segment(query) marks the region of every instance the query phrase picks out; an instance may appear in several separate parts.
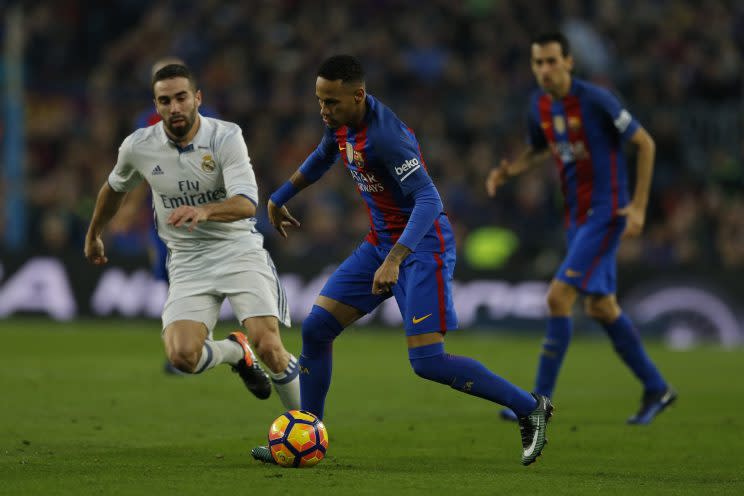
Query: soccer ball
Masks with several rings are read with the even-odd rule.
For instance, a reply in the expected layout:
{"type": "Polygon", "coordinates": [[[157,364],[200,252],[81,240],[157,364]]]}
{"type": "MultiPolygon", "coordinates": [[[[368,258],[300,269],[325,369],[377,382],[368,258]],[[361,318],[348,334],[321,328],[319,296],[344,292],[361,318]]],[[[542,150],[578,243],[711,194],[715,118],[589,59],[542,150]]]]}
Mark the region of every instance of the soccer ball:
{"type": "Polygon", "coordinates": [[[273,459],[282,467],[312,467],[323,459],[328,447],[328,438],[327,431],[322,421],[310,412],[297,410],[291,410],[278,417],[271,425],[268,435],[269,446],[273,459]]]}

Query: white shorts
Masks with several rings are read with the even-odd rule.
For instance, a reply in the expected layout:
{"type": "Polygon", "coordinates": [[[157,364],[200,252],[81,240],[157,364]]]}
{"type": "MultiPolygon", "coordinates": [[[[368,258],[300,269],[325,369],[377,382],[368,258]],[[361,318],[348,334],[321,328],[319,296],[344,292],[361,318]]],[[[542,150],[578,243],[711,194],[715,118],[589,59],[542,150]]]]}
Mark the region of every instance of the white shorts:
{"type": "Polygon", "coordinates": [[[172,252],[168,262],[169,280],[169,291],[162,315],[163,330],[173,322],[179,320],[190,320],[203,322],[211,333],[217,322],[223,301],[227,297],[235,315],[241,324],[248,317],[275,316],[285,326],[291,326],[286,296],[269,253],[263,248],[242,249],[238,242],[203,243],[201,250],[172,252]]]}

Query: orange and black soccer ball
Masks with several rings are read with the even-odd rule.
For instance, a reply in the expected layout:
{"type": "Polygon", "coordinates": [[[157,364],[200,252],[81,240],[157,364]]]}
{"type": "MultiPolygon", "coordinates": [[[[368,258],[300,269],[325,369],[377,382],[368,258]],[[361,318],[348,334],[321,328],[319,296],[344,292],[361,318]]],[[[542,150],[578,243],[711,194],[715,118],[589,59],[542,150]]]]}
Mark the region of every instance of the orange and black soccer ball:
{"type": "Polygon", "coordinates": [[[268,436],[269,446],[273,459],[282,467],[311,467],[317,464],[325,457],[328,446],[328,434],[323,422],[310,412],[297,410],[291,410],[278,417],[271,425],[268,436]]]}

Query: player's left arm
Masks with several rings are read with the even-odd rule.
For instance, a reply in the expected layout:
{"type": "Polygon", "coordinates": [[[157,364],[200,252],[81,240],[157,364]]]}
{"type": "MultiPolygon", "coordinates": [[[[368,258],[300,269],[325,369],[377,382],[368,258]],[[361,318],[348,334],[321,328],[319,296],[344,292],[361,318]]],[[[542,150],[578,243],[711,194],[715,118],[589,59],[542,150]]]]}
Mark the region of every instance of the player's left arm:
{"type": "Polygon", "coordinates": [[[645,216],[650,192],[655,154],[655,142],[648,132],[642,127],[638,127],[629,140],[637,147],[636,182],[633,196],[631,201],[626,207],[619,209],[617,213],[627,217],[626,227],[623,234],[623,238],[640,236],[645,223],[645,216]]]}
{"type": "Polygon", "coordinates": [[[594,94],[595,102],[611,121],[622,143],[630,140],[638,149],[637,158],[637,173],[635,189],[631,202],[623,208],[618,209],[617,214],[627,217],[626,227],[622,238],[639,236],[642,231],[645,221],[645,215],[650,189],[655,153],[655,143],[649,134],[621,103],[617,97],[608,90],[598,88],[594,94]]]}
{"type": "Polygon", "coordinates": [[[216,148],[216,159],[220,162],[226,191],[227,199],[223,201],[210,203],[202,206],[193,206],[183,205],[174,210],[167,219],[167,223],[176,227],[187,226],[190,232],[194,229],[198,223],[209,221],[218,222],[232,222],[255,216],[258,199],[258,191],[254,172],[248,155],[247,148],[239,127],[228,133],[216,148]]]}
{"type": "Polygon", "coordinates": [[[372,290],[374,294],[381,294],[389,291],[397,282],[399,274],[399,266],[416,247],[424,236],[428,232],[443,209],[443,205],[438,193],[424,167],[424,162],[413,133],[401,126],[400,135],[381,140],[377,152],[383,159],[392,177],[398,184],[403,192],[414,200],[414,207],[404,230],[399,239],[376,272],[374,277],[372,290]]]}

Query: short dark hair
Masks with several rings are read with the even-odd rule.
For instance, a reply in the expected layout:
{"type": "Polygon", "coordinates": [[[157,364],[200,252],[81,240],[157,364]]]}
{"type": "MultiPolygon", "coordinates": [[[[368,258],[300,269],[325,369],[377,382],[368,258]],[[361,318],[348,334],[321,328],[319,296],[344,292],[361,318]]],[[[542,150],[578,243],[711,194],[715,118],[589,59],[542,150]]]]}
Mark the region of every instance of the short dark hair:
{"type": "Polygon", "coordinates": [[[559,43],[561,48],[561,52],[564,57],[570,56],[571,52],[570,45],[568,40],[565,35],[559,32],[549,32],[540,34],[532,39],[532,44],[543,45],[551,43],[559,43]]]}
{"type": "Polygon", "coordinates": [[[349,55],[335,55],[328,58],[323,62],[318,70],[318,76],[331,81],[340,80],[344,83],[354,82],[355,83],[363,83],[365,78],[364,72],[360,62],[356,57],[349,55]]]}
{"type": "Polygon", "coordinates": [[[178,77],[182,77],[188,79],[193,90],[197,90],[197,85],[195,77],[188,67],[182,64],[169,64],[158,70],[152,77],[152,87],[154,88],[155,83],[159,81],[178,77]]]}

